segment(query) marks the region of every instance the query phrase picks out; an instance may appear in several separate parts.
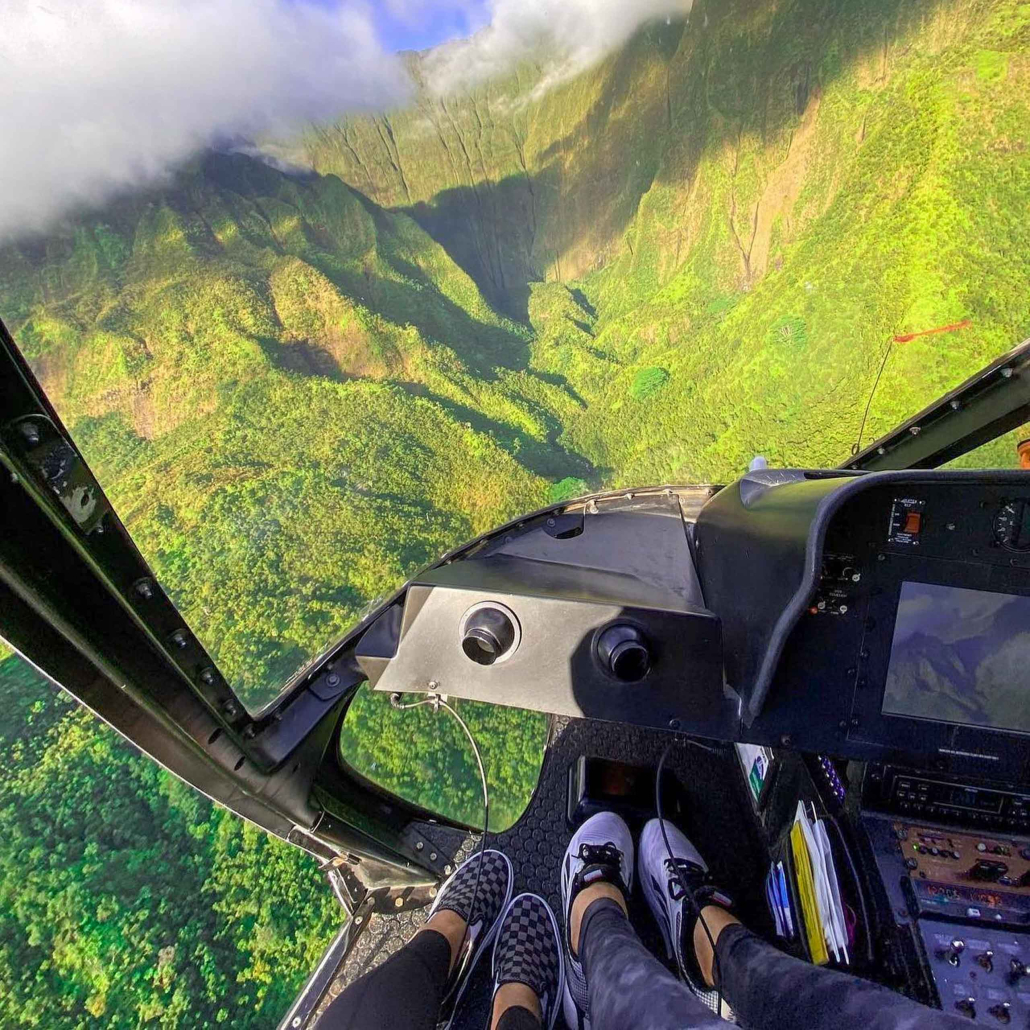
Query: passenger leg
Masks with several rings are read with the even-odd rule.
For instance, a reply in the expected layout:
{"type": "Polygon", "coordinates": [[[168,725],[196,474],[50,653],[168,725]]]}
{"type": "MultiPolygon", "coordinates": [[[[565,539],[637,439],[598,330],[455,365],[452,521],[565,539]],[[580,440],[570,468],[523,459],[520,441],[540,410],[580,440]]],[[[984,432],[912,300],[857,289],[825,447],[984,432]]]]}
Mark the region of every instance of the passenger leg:
{"type": "Polygon", "coordinates": [[[566,975],[565,1018],[570,1030],[684,1030],[691,1028],[726,1027],[690,990],[648,952],[629,924],[625,899],[633,886],[634,850],[630,832],[620,817],[606,811],[587,820],[574,835],[566,851],[562,869],[562,891],[565,920],[566,975]]]}
{"type": "Polygon", "coordinates": [[[747,930],[729,910],[729,897],[710,883],[706,864],[692,843],[668,820],[663,829],[657,818],[646,825],[640,839],[638,873],[646,897],[670,949],[697,994],[714,1007],[715,997],[711,990],[718,980],[724,997],[742,1025],[763,1030],[921,1030],[967,1025],[967,1019],[923,1006],[891,990],[848,974],[822,968],[786,955],[747,930]],[[705,926],[697,916],[691,898],[698,897],[705,926]]]}
{"type": "Polygon", "coordinates": [[[436,1030],[437,1026],[449,1027],[475,964],[493,941],[511,899],[513,882],[511,863],[505,855],[492,849],[467,859],[442,886],[423,929],[396,955],[352,984],[328,1008],[319,1025],[334,1030],[436,1030]]]}
{"type": "Polygon", "coordinates": [[[561,939],[556,918],[547,902],[539,896],[526,893],[515,898],[502,919],[493,954],[493,973],[494,987],[491,1022],[491,1030],[553,1030],[561,1007],[564,973],[561,939]]]}
{"type": "MultiPolygon", "coordinates": [[[[715,940],[722,991],[743,1024],[765,1030],[798,1030],[799,1026],[815,1030],[938,1030],[968,1026],[968,1018],[926,1007],[894,991],[846,973],[826,969],[786,955],[753,934],[728,913],[712,905],[702,910],[715,940]]],[[[693,935],[699,963],[708,984],[714,983],[712,949],[698,922],[693,935]]]]}
{"type": "MultiPolygon", "coordinates": [[[[446,991],[453,950],[453,941],[434,927],[426,925],[411,941],[384,963],[358,979],[329,1005],[319,1024],[330,1030],[380,1030],[384,1027],[396,1027],[402,1030],[435,1030],[442,1000],[446,991]]],[[[464,923],[458,941],[464,936],[464,923]]]]}
{"type": "Polygon", "coordinates": [[[579,940],[589,997],[587,1026],[594,1030],[685,1030],[689,1028],[724,1030],[730,1027],[647,950],[633,929],[622,906],[609,897],[590,902],[583,916],[579,940]]]}

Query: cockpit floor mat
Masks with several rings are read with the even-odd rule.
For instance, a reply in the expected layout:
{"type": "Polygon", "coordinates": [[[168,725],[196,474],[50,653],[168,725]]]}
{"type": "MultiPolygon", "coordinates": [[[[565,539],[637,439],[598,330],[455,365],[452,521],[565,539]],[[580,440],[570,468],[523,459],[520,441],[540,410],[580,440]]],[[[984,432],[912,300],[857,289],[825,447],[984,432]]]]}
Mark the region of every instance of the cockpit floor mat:
{"type": "MultiPolygon", "coordinates": [[[[554,719],[539,785],[525,814],[511,829],[490,837],[489,846],[505,851],[515,870],[515,893],[531,890],[547,898],[562,923],[559,881],[560,866],[571,831],[566,818],[569,769],[581,754],[654,768],[674,735],[627,725],[586,720],[554,719]]],[[[704,748],[684,740],[670,752],[665,766],[675,774],[687,806],[682,828],[706,858],[718,882],[733,894],[746,920],[760,933],[770,932],[762,891],[769,858],[754,823],[754,815],[732,746],[704,742],[704,748]]],[[[374,915],[318,1007],[312,1027],[332,999],[349,984],[398,950],[425,920],[425,910],[414,910],[390,916],[374,915]]],[[[490,996],[489,962],[484,958],[479,965],[455,1019],[455,1030],[487,1027],[490,996]]],[[[478,836],[427,823],[418,829],[427,839],[438,841],[442,850],[458,850],[456,861],[462,860],[478,844],[478,836]]],[[[661,960],[665,958],[658,931],[642,898],[635,890],[630,907],[631,919],[644,941],[661,960]]]]}

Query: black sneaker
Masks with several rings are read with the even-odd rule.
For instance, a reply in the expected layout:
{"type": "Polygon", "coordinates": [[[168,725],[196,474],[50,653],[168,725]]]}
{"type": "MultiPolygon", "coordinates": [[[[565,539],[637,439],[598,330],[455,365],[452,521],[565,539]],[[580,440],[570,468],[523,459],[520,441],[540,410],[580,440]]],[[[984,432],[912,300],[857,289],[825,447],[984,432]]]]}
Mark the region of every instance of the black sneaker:
{"type": "Polygon", "coordinates": [[[553,912],[545,900],[534,894],[524,893],[512,900],[502,918],[493,953],[494,998],[501,986],[508,983],[520,983],[532,988],[540,1002],[542,1030],[552,1030],[560,1008],[564,979],[564,965],[558,926],[553,912]]]}
{"type": "Polygon", "coordinates": [[[475,912],[471,911],[480,861],[479,851],[463,863],[442,885],[427,918],[442,910],[453,911],[470,925],[450,977],[447,991],[441,1005],[438,1030],[449,1028],[474,966],[493,940],[503,915],[508,907],[513,891],[513,873],[510,861],[502,852],[487,849],[482,855],[483,866],[475,901],[475,912]]]}

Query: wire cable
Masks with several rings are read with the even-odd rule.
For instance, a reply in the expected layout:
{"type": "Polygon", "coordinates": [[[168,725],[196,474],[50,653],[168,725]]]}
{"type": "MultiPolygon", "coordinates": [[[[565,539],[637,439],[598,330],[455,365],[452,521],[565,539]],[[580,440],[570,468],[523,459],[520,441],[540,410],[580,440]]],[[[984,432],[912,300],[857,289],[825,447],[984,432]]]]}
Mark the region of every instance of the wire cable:
{"type": "Polygon", "coordinates": [[[851,455],[855,457],[860,451],[862,438],[871,405],[884,370],[893,348],[894,340],[892,337],[885,352],[867,401],[855,444],[852,446],[851,455]]]}
{"type": "Polygon", "coordinates": [[[443,708],[454,718],[463,731],[469,742],[477,764],[483,793],[483,826],[479,852],[479,859],[473,893],[469,911],[468,926],[471,927],[478,898],[489,824],[489,794],[487,778],[480,751],[474,737],[466,723],[457,711],[440,694],[430,693],[422,700],[402,704],[400,693],[392,693],[390,697],[390,704],[394,709],[402,711],[428,706],[435,712],[443,708]]]}
{"type": "MultiPolygon", "coordinates": [[[[707,937],[713,953],[713,968],[717,1001],[716,1015],[722,1017],[723,1004],[721,986],[721,972],[714,938],[700,908],[694,890],[678,873],[678,869],[667,832],[661,804],[662,782],[662,775],[666,761],[671,751],[680,741],[674,739],[666,747],[659,761],[656,776],[655,796],[656,802],[656,812],[671,867],[670,872],[674,872],[678,877],[681,885],[688,896],[707,937]]],[[[681,977],[689,982],[690,978],[680,957],[682,946],[678,952],[674,948],[681,977]]],[[[714,749],[694,741],[686,741],[695,744],[705,750],[714,751],[714,749]]]]}

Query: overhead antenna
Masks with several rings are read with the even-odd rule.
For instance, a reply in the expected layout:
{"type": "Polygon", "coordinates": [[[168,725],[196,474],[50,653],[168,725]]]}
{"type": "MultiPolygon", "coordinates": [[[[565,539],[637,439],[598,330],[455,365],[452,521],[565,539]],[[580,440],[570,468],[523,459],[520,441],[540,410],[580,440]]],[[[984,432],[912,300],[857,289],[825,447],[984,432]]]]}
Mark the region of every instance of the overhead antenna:
{"type": "Polygon", "coordinates": [[[970,319],[965,319],[959,322],[911,333],[894,335],[889,342],[875,379],[866,404],[856,441],[852,447],[851,456],[857,455],[861,449],[861,443],[872,401],[877,389],[880,380],[895,343],[907,343],[918,337],[959,330],[971,327],[972,323],[970,319]]]}

